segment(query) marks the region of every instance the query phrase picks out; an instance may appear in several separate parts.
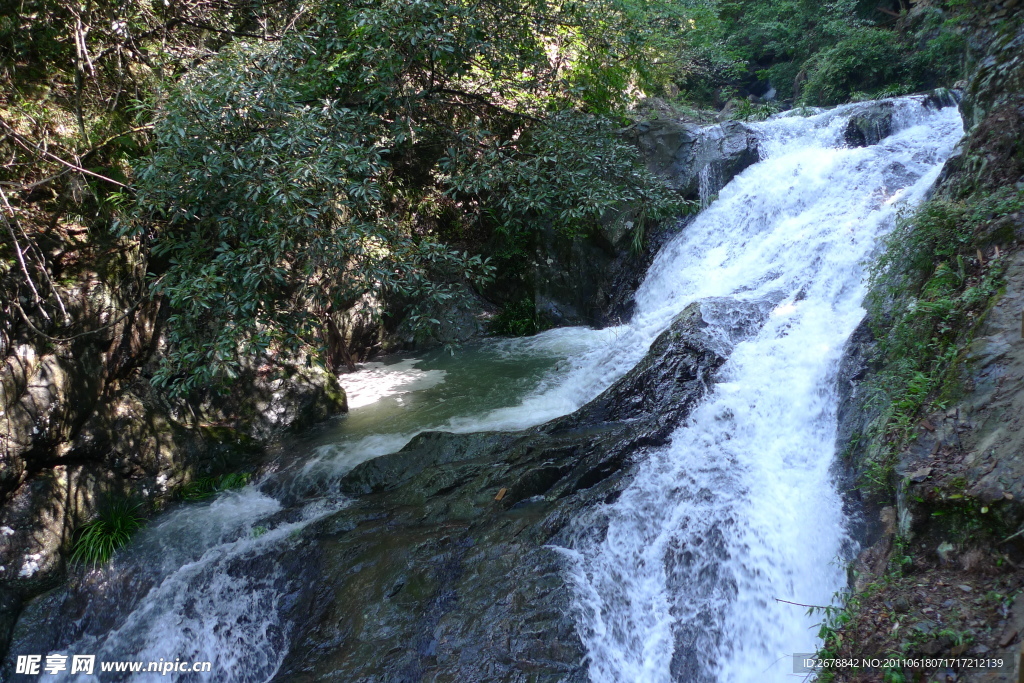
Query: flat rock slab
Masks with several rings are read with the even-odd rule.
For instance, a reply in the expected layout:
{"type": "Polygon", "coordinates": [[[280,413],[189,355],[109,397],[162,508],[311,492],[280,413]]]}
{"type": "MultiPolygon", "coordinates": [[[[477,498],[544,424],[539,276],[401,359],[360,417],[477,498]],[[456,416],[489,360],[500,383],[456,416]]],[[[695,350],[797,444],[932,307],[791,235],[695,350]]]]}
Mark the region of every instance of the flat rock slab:
{"type": "Polygon", "coordinates": [[[573,622],[570,590],[564,579],[564,562],[557,547],[570,546],[574,520],[584,508],[614,499],[629,481],[629,464],[647,449],[661,446],[701,399],[737,336],[758,327],[767,311],[766,306],[711,299],[688,307],[653,344],[649,353],[637,367],[578,412],[522,432],[473,434],[424,433],[398,453],[365,462],[344,478],[343,490],[356,499],[351,506],[306,530],[304,544],[311,549],[306,586],[315,585],[294,603],[286,618],[294,624],[291,649],[277,676],[277,681],[458,681],[586,681],[585,653],[573,622]]]}

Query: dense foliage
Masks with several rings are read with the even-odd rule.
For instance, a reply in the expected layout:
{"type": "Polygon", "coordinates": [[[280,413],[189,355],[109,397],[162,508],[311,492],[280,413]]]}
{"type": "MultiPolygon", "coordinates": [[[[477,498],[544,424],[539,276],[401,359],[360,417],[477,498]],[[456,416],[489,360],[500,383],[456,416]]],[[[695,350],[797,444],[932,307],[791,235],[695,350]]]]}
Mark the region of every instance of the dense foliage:
{"type": "Polygon", "coordinates": [[[308,18],[277,43],[238,41],[183,80],[157,115],[154,154],[138,169],[137,219],[121,226],[126,235],[155,229],[154,253],[169,263],[157,286],[175,309],[169,325],[170,354],[158,380],[187,388],[232,377],[242,359],[266,352],[317,348],[327,321],[367,295],[378,300],[393,296],[424,303],[458,294],[461,282],[487,279],[491,267],[485,260],[444,246],[436,235],[463,225],[482,226],[513,241],[547,223],[568,232],[586,231],[611,207],[630,203],[643,214],[661,214],[676,205],[667,189],[638,166],[636,152],[617,137],[613,114],[624,105],[628,87],[650,77],[649,43],[638,37],[639,14],[632,4],[606,0],[557,6],[531,0],[460,2],[390,0],[383,2],[329,2],[313,7],[308,18]]]}
{"type": "Polygon", "coordinates": [[[954,403],[961,389],[959,373],[964,349],[968,348],[986,309],[1003,283],[1005,263],[999,256],[998,244],[1013,243],[1012,229],[1007,240],[1006,218],[1024,209],[1024,192],[1014,188],[1006,188],[962,200],[935,198],[901,220],[887,240],[886,250],[872,268],[872,293],[867,301],[874,332],[879,340],[879,370],[871,382],[883,417],[878,425],[888,446],[877,458],[866,475],[870,485],[884,488],[890,485],[891,468],[900,449],[913,437],[922,413],[954,403]]]}
{"type": "MultiPolygon", "coordinates": [[[[721,54],[734,60],[732,84],[741,85],[753,77],[775,88],[778,99],[812,105],[834,105],[856,98],[865,98],[904,93],[940,85],[949,86],[959,77],[964,45],[957,28],[958,14],[964,10],[962,3],[915,8],[912,15],[906,13],[906,6],[898,2],[890,4],[857,0],[832,0],[823,3],[801,0],[722,0],[718,5],[721,54]]],[[[729,88],[730,79],[720,79],[719,84],[729,88]]]]}
{"type": "MultiPolygon", "coordinates": [[[[855,98],[951,83],[958,75],[962,44],[954,27],[965,5],[935,4],[908,12],[898,2],[765,0],[457,0],[322,0],[301,5],[289,0],[188,0],[177,3],[24,1],[0,18],[0,77],[6,86],[0,113],[3,152],[0,252],[0,343],[21,335],[59,345],[81,333],[60,292],[99,273],[123,309],[154,295],[171,306],[159,382],[184,390],[227,382],[256,355],[336,359],[325,333],[354,302],[383,302],[423,325],[437,325],[438,310],[497,273],[506,277],[528,263],[536,233],[553,228],[567,235],[585,235],[601,221],[617,215],[642,242],[645,222],[681,209],[674,195],[637,165],[636,152],[618,133],[628,109],[645,95],[661,95],[678,105],[704,107],[733,103],[732,117],[762,117],[781,105],[745,99],[771,85],[782,103],[830,104],[855,98]]],[[[530,293],[508,292],[510,306],[530,293]]]]}
{"type": "Polygon", "coordinates": [[[146,259],[145,246],[114,238],[107,228],[132,203],[131,163],[146,152],[158,85],[175,79],[237,37],[256,36],[272,41],[289,21],[294,3],[208,0],[168,3],[98,0],[82,3],[59,0],[25,0],[6,4],[0,17],[0,150],[4,159],[0,171],[0,353],[4,353],[13,339],[56,344],[82,333],[85,321],[75,318],[68,291],[78,282],[101,280],[113,283],[116,302],[128,306],[149,296],[144,282],[125,264],[146,259]]]}

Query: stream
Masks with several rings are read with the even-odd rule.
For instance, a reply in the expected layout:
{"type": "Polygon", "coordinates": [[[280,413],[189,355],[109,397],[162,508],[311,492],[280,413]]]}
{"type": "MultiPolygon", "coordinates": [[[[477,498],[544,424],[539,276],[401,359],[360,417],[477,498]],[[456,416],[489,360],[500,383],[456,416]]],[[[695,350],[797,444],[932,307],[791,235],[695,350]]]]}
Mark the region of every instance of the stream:
{"type": "MultiPolygon", "coordinates": [[[[845,342],[863,317],[866,267],[899,213],[923,200],[964,130],[957,108],[926,106],[922,96],[894,99],[894,132],[875,145],[849,149],[842,140],[847,123],[864,105],[848,105],[808,116],[782,115],[751,126],[758,137],[762,160],[729,182],[697,217],[660,251],[636,296],[636,313],[629,324],[603,329],[561,328],[523,339],[486,340],[457,350],[369,363],[341,379],[350,402],[350,413],[283,444],[275,466],[257,482],[207,501],[178,505],[145,528],[109,567],[92,572],[74,588],[85,607],[68,616],[59,638],[64,653],[95,653],[100,660],[212,661],[212,673],[180,676],[175,680],[259,682],[273,679],[289,650],[291,631],[282,601],[290,577],[280,565],[258,559],[351,502],[338,491],[341,478],[360,462],[396,451],[423,430],[472,432],[521,430],[572,412],[597,396],[642,359],[653,341],[689,303],[710,297],[727,297],[768,307],[767,321],[751,337],[735,345],[704,400],[664,445],[635,462],[624,493],[581,516],[573,541],[559,548],[590,679],[595,683],[688,681],[736,683],[792,680],[792,653],[815,651],[817,618],[779,600],[826,606],[847,586],[846,564],[856,551],[835,477],[836,377],[845,342]]],[[[123,678],[62,674],[46,680],[169,680],[156,672],[123,678]]],[[[45,597],[25,612],[46,611],[45,597]]]]}

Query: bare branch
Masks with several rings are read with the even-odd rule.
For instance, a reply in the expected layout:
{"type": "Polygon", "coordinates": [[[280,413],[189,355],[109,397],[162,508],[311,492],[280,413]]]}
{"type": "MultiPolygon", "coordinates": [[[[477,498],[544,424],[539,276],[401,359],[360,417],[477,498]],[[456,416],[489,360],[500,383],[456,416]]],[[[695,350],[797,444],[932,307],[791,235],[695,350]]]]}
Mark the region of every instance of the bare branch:
{"type": "Polygon", "coordinates": [[[49,159],[65,166],[72,170],[88,175],[123,188],[130,189],[129,186],[116,180],[91,171],[71,162],[65,160],[49,152],[41,146],[34,145],[31,141],[19,134],[13,127],[0,117],[0,124],[17,143],[29,152],[36,152],[49,159]]]}
{"type": "Polygon", "coordinates": [[[50,318],[42,304],[42,299],[34,283],[26,264],[22,250],[10,222],[8,214],[13,218],[14,212],[7,200],[6,193],[0,190],[0,195],[6,208],[6,211],[0,211],[0,215],[13,243],[17,259],[28,284],[34,295],[36,304],[42,315],[49,321],[50,318]]]}

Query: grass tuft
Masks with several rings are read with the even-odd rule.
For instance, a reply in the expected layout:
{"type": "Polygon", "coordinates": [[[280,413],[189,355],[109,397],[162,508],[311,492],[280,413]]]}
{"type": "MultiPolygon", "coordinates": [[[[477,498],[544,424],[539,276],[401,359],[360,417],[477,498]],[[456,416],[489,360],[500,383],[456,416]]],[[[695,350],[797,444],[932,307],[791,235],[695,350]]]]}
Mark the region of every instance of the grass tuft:
{"type": "Polygon", "coordinates": [[[235,472],[216,476],[201,477],[182,486],[177,492],[177,497],[182,500],[192,501],[205,499],[224,491],[241,488],[248,484],[251,477],[250,473],[239,473],[235,472]]]}
{"type": "Polygon", "coordinates": [[[125,499],[105,504],[100,510],[97,518],[86,523],[79,530],[70,558],[73,563],[91,565],[95,567],[107,563],[115,552],[126,545],[134,534],[144,524],[144,518],[141,513],[142,505],[125,499]]]}

